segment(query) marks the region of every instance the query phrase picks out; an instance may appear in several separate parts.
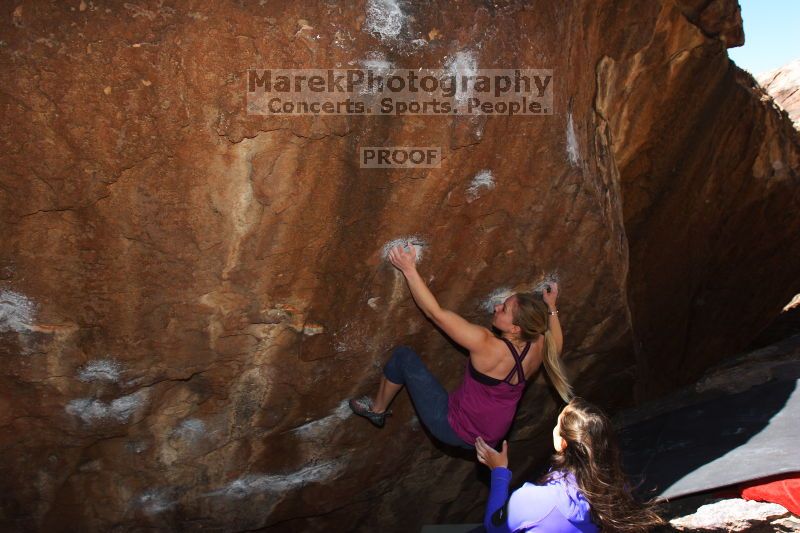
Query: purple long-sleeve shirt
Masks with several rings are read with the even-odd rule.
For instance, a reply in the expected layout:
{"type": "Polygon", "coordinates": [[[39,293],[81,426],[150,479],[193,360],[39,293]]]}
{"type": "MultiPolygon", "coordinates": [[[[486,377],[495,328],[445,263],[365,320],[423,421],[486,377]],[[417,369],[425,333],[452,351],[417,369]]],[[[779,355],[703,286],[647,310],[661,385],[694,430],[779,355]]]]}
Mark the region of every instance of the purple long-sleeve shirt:
{"type": "Polygon", "coordinates": [[[546,531],[550,533],[595,533],[599,531],[596,525],[592,522],[589,503],[580,492],[572,474],[560,474],[543,486],[527,483],[512,493],[508,501],[507,511],[500,516],[497,525],[493,521],[493,516],[497,510],[504,506],[508,495],[508,488],[512,475],[508,468],[498,467],[491,471],[491,488],[484,521],[484,525],[488,533],[508,533],[516,531],[546,531]]]}

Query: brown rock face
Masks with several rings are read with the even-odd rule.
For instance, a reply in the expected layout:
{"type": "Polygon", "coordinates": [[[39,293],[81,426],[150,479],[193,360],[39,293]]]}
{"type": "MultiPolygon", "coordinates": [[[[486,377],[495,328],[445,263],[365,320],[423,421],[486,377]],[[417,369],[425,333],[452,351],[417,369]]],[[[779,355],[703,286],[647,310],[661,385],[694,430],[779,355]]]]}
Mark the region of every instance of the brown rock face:
{"type": "MultiPolygon", "coordinates": [[[[131,531],[135,530],[414,531],[423,523],[478,519],[487,493],[473,461],[438,448],[418,425],[404,392],[383,431],[350,417],[343,400],[372,390],[392,345],[414,345],[448,389],[461,380],[463,356],[418,313],[400,275],[382,260],[384,245],[412,235],[425,251],[419,269],[443,305],[487,325],[485,305],[495,291],[530,288],[548,277],[559,278],[567,364],[579,393],[612,408],[631,402],[635,383],[641,396],[656,396],[698,377],[707,366],[746,345],[800,289],[799,144],[795,129],[768,103],[752,79],[731,64],[725,51],[741,28],[730,22],[736,2],[641,1],[439,2],[372,1],[344,3],[27,2],[3,10],[0,30],[3,77],[0,165],[0,414],[2,461],[0,523],[5,530],[131,531]],[[540,117],[261,117],[245,111],[247,68],[345,68],[375,60],[401,67],[445,68],[457,61],[480,68],[553,68],[555,113],[540,117]],[[440,146],[446,161],[437,169],[361,169],[357,157],[360,146],[440,146]]],[[[512,433],[512,467],[521,474],[545,455],[556,406],[552,391],[540,375],[525,396],[512,433]]]]}
{"type": "Polygon", "coordinates": [[[742,46],[745,42],[740,6],[738,1],[724,0],[678,0],[677,2],[686,17],[709,37],[721,39],[727,48],[742,46]]]}

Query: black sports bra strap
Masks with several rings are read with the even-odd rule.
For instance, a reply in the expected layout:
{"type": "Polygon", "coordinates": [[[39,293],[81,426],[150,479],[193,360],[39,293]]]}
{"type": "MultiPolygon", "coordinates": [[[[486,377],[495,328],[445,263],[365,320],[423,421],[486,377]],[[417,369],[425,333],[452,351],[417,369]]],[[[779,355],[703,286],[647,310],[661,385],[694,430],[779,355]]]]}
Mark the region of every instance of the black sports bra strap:
{"type": "Polygon", "coordinates": [[[503,343],[504,341],[511,351],[514,357],[515,361],[519,356],[517,351],[513,344],[505,338],[503,337],[498,337],[503,341],[503,343]]]}
{"type": "Polygon", "coordinates": [[[521,354],[519,354],[511,342],[506,339],[501,337],[510,349],[515,362],[515,365],[508,375],[503,381],[510,383],[510,380],[516,372],[518,375],[518,383],[525,382],[526,380],[523,367],[522,366],[522,362],[529,351],[531,343],[527,342],[521,354]]]}

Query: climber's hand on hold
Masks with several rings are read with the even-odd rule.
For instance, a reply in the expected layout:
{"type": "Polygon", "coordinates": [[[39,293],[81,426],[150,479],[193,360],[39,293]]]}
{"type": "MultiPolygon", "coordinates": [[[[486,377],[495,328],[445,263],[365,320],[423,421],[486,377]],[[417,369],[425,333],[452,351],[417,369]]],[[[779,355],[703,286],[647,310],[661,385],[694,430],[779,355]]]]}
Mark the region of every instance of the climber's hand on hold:
{"type": "Polygon", "coordinates": [[[558,282],[550,282],[543,290],[542,296],[544,301],[548,306],[551,310],[556,308],[556,302],[558,295],[558,282]]]}
{"type": "Polygon", "coordinates": [[[416,268],[416,250],[414,246],[410,241],[405,245],[399,245],[391,249],[389,253],[389,258],[392,264],[402,272],[404,273],[413,272],[416,268]],[[408,250],[405,249],[406,246],[408,250]]]}
{"type": "Polygon", "coordinates": [[[504,439],[502,446],[502,451],[499,452],[490,447],[480,436],[476,440],[475,445],[478,461],[492,469],[499,467],[508,468],[508,443],[504,439]]]}

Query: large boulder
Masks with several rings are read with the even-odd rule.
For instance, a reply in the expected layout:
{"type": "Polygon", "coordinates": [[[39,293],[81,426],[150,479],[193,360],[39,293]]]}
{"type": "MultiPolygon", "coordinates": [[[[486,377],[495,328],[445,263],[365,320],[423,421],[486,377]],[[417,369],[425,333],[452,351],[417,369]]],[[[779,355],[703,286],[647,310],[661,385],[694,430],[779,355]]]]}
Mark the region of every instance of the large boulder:
{"type": "MultiPolygon", "coordinates": [[[[529,289],[558,278],[566,357],[577,391],[611,410],[640,398],[659,396],[698,377],[706,367],[747,345],[800,288],[799,139],[790,122],[774,108],[752,78],[729,62],[725,47],[739,42],[735,0],[701,3],[686,1],[499,2],[221,2],[193,4],[141,0],[122,4],[25,2],[1,14],[0,59],[4,68],[0,162],[0,445],[3,449],[0,524],[11,530],[158,530],[413,531],[421,524],[479,518],[486,490],[470,457],[442,449],[421,429],[403,393],[385,430],[350,417],[344,399],[373,390],[392,345],[412,344],[449,389],[460,381],[464,356],[418,313],[399,274],[384,260],[385,245],[410,236],[424,252],[419,269],[443,305],[487,325],[486,303],[502,291],[529,289]],[[554,113],[538,117],[265,117],[246,114],[247,68],[343,68],[377,62],[383,65],[459,69],[532,67],[554,69],[554,113]],[[441,146],[446,160],[438,169],[384,170],[358,167],[360,146],[441,146]]],[[[541,375],[525,396],[512,433],[513,468],[522,474],[546,455],[557,399],[541,375]]]]}

